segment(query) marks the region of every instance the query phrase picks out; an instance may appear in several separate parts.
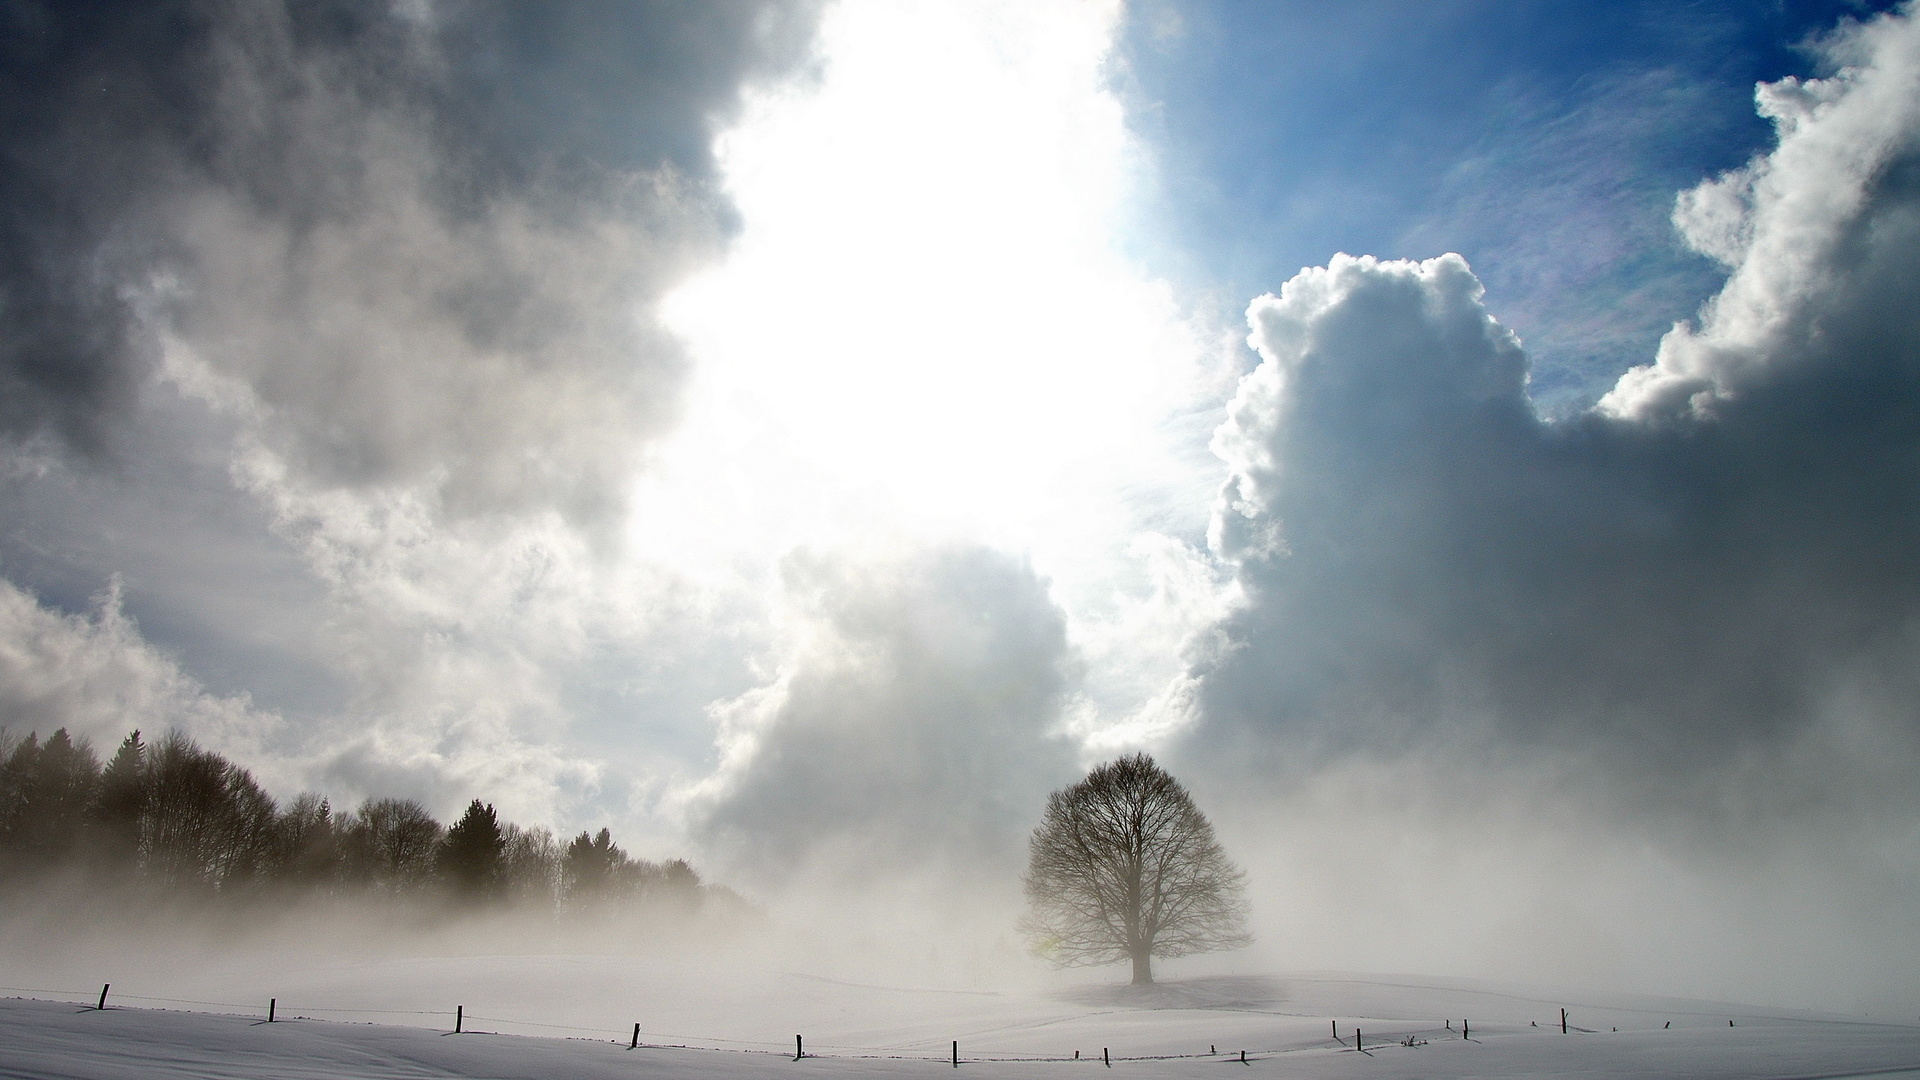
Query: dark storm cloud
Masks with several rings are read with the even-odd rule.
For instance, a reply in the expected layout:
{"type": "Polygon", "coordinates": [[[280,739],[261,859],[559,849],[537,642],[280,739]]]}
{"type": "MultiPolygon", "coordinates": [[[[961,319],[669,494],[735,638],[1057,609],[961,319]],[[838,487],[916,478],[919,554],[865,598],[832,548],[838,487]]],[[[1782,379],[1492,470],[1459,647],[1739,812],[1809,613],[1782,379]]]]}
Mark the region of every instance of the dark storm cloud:
{"type": "Polygon", "coordinates": [[[215,376],[188,387],[251,419],[296,475],[326,486],[432,482],[453,511],[555,506],[577,517],[603,508],[636,446],[671,419],[684,363],[645,309],[690,266],[711,254],[726,215],[712,188],[711,137],[753,81],[791,69],[809,46],[813,8],[801,3],[368,3],[9,4],[0,28],[0,425],[13,441],[105,453],[164,349],[172,348],[215,376]]]}
{"type": "Polygon", "coordinates": [[[632,650],[631,598],[605,554],[649,444],[674,423],[688,363],[654,316],[661,295],[720,255],[731,222],[711,146],[751,92],[805,72],[818,7],[809,3],[496,3],[485,0],[354,0],[68,4],[0,1],[0,520],[9,605],[0,633],[9,695],[37,704],[14,721],[106,734],[112,701],[165,701],[136,722],[173,726],[287,781],[355,786],[401,776],[420,793],[481,789],[532,812],[553,811],[556,786],[590,787],[591,768],[552,749],[578,653],[601,634],[632,650]],[[74,617],[112,578],[125,622],[74,617]]]}
{"type": "Polygon", "coordinates": [[[1200,717],[1185,752],[1263,769],[1344,755],[1477,746],[1575,754],[1630,797],[1729,811],[1879,797],[1911,803],[1904,767],[1920,742],[1920,544],[1920,94],[1920,32],[1902,18],[1845,31],[1827,45],[1833,79],[1765,87],[1759,99],[1782,133],[1775,153],[1682,199],[1677,217],[1692,244],[1734,267],[1725,290],[1590,413],[1555,423],[1537,418],[1527,397],[1521,345],[1482,306],[1480,286],[1457,255],[1418,264],[1346,259],[1303,273],[1248,312],[1263,365],[1245,381],[1215,444],[1231,468],[1215,517],[1216,549],[1235,561],[1244,600],[1198,667],[1200,717]]]}

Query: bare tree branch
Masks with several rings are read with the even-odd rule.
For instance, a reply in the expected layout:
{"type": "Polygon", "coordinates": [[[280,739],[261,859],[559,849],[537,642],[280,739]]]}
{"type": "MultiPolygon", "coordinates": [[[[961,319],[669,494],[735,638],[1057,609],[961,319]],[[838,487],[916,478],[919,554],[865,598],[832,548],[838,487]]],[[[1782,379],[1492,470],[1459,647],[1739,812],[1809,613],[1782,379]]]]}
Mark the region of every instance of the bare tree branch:
{"type": "Polygon", "coordinates": [[[1142,753],[1100,766],[1079,783],[1051,794],[1043,819],[1030,840],[1030,861],[1024,884],[1030,912],[1022,924],[1036,952],[1062,965],[1094,965],[1132,959],[1136,984],[1152,982],[1150,959],[1241,947],[1250,943],[1242,872],[1228,860],[1211,827],[1182,785],[1142,753]]]}

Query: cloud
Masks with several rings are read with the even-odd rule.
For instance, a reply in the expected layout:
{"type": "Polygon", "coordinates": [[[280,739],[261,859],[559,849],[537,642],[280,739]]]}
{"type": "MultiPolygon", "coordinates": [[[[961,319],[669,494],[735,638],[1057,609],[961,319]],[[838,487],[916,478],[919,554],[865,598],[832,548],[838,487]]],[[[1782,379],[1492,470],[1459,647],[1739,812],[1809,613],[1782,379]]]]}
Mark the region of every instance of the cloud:
{"type": "Polygon", "coordinates": [[[1214,507],[1211,546],[1232,569],[1231,610],[1189,646],[1189,722],[1168,753],[1250,872],[1265,944],[1281,963],[1552,979],[1892,1014],[1920,1003],[1906,930],[1915,914],[1920,679],[1920,310],[1911,287],[1920,275],[1920,25],[1902,15],[1844,27],[1822,47],[1833,76],[1761,87],[1758,101],[1779,130],[1776,150],[1678,197],[1674,217],[1689,243],[1729,265],[1726,287],[1588,412],[1547,420],[1530,401],[1523,344],[1487,310],[1479,283],[1457,254],[1412,263],[1337,256],[1248,308],[1259,367],[1243,380],[1213,443],[1228,472],[1214,507]]]}
{"type": "MultiPolygon", "coordinates": [[[[454,813],[478,792],[514,811],[550,812],[598,783],[598,770],[591,764],[526,739],[510,720],[514,701],[483,703],[470,694],[441,693],[439,716],[409,713],[411,724],[372,726],[303,746],[298,723],[257,705],[246,693],[223,695],[211,691],[183,669],[177,658],[153,646],[124,609],[122,585],[117,577],[96,597],[88,613],[76,616],[50,609],[31,594],[0,578],[0,724],[10,736],[47,735],[59,728],[92,740],[104,758],[131,729],[141,729],[149,742],[175,729],[250,769],[276,797],[289,798],[302,791],[319,790],[344,807],[367,797],[396,795],[423,799],[440,814],[454,813]]],[[[454,674],[510,694],[515,684],[470,668],[454,674]]]]}
{"type": "Polygon", "coordinates": [[[1824,43],[1824,56],[1840,70],[1826,79],[1786,79],[1757,88],[1757,109],[1775,123],[1779,142],[1774,152],[1681,196],[1674,219],[1690,246],[1733,267],[1727,285],[1701,312],[1700,327],[1678,326],[1663,339],[1656,362],[1628,373],[1599,405],[1603,413],[1632,418],[1712,412],[1749,390],[1776,386],[1802,367],[1897,361],[1886,347],[1912,341],[1920,316],[1899,285],[1915,268],[1916,141],[1920,139],[1920,42],[1908,17],[1885,17],[1866,24],[1849,24],[1824,43]]]}
{"type": "Polygon", "coordinates": [[[1675,217],[1695,247],[1734,263],[1725,289],[1588,413],[1546,422],[1530,406],[1522,344],[1490,315],[1465,260],[1452,255],[1415,263],[1343,257],[1298,276],[1248,310],[1261,365],[1243,381],[1214,445],[1229,469],[1212,525],[1216,552],[1234,563],[1240,602],[1195,664],[1200,719],[1185,749],[1237,774],[1274,768],[1296,776],[1334,758],[1474,747],[1584,761],[1580,775],[1631,815],[1683,810],[1682,819],[1742,828],[1823,807],[1870,816],[1917,809],[1903,773],[1920,736],[1911,714],[1920,608],[1915,471],[1920,465],[1920,308],[1909,294],[1920,273],[1920,28],[1903,16],[1845,27],[1823,46],[1833,77],[1762,86],[1758,101],[1780,131],[1775,152],[1680,197],[1675,217]]]}
{"type": "Polygon", "coordinates": [[[945,888],[948,907],[979,885],[1004,892],[1024,864],[1025,838],[1049,791],[1077,775],[1073,748],[1058,727],[1077,669],[1067,643],[1065,618],[1028,564],[990,549],[960,545],[924,548],[886,557],[801,552],[785,560],[782,577],[793,610],[795,643],[776,679],[718,709],[724,760],[717,776],[692,804],[695,835],[729,860],[740,880],[776,888],[859,885],[880,890],[888,880],[931,875],[945,888]]]}
{"type": "Polygon", "coordinates": [[[295,479],[328,488],[422,487],[451,515],[554,508],[579,521],[618,506],[637,452],[673,419],[686,363],[649,313],[664,290],[715,250],[726,219],[707,146],[746,86],[803,57],[812,14],[808,6],[609,4],[530,9],[483,2],[389,5],[351,2],[319,5],[210,4],[119,8],[14,5],[6,87],[9,156],[0,176],[8,257],[0,287],[11,325],[0,346],[9,432],[101,451],[140,381],[161,361],[185,388],[240,419],[295,479]]]}
{"type": "Polygon", "coordinates": [[[633,725],[623,688],[680,661],[727,672],[690,681],[736,693],[744,638],[707,615],[739,597],[691,597],[672,571],[618,558],[621,529],[649,451],[676,424],[690,364],[654,314],[662,295],[720,254],[733,225],[711,146],[748,96],[805,70],[818,6],[809,3],[524,5],[475,0],[206,3],[161,5],[12,4],[0,18],[0,324],[0,502],[12,524],[2,540],[9,579],[72,611],[110,574],[124,573],[126,607],[180,665],[229,690],[258,687],[292,721],[260,735],[259,760],[339,795],[410,793],[450,806],[482,793],[514,814],[553,817],[618,792],[568,737],[575,722],[633,725]]]}
{"type": "Polygon", "coordinates": [[[67,615],[44,608],[35,597],[0,578],[0,715],[10,736],[21,737],[36,731],[42,738],[63,727],[75,738],[90,738],[104,758],[132,728],[141,728],[150,742],[167,730],[180,730],[218,749],[256,749],[263,734],[281,722],[278,717],[257,711],[244,695],[222,697],[208,692],[171,659],[150,646],[123,611],[118,580],[95,598],[95,608],[85,616],[67,615]]]}

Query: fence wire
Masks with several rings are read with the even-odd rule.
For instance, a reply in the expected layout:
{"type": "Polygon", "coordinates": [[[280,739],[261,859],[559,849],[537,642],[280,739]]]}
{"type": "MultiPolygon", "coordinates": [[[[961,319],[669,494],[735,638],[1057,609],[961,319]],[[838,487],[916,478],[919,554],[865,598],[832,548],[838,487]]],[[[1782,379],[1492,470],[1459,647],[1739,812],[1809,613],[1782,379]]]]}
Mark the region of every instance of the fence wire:
{"type": "MultiPolygon", "coordinates": [[[[692,1036],[640,1030],[637,1044],[625,1031],[618,1038],[608,1038],[606,1027],[559,1024],[488,1016],[453,1010],[303,1007],[281,1003],[276,1009],[278,1021],[311,1020],[327,1022],[326,1017],[314,1015],[463,1017],[463,1034],[489,1034],[516,1037],[514,1032],[480,1031],[464,1025],[479,1023],[578,1033],[631,1048],[795,1057],[783,1042],[692,1036]]],[[[1092,1064],[1189,1060],[1251,1060],[1318,1049],[1331,1050],[1334,1046],[1313,1044],[1201,1053],[1143,1054],[1104,1054],[1100,1056],[1021,1054],[961,1054],[960,1063],[1092,1064]]],[[[950,1062],[950,1054],[904,1047],[871,1047],[823,1042],[800,1056],[830,1060],[870,1060],[950,1062]]],[[[237,1015],[266,1014],[268,1009],[256,1002],[227,1002],[114,992],[109,995],[109,1011],[115,1001],[152,1002],[240,1010],[237,1015]]],[[[28,995],[30,1000],[47,1000],[93,1007],[99,991],[0,986],[0,992],[28,995]]],[[[1365,1046],[1366,1052],[1398,1045],[1410,1037],[1426,1043],[1424,1036],[1456,1037],[1455,1031],[1433,1028],[1414,1031],[1382,1032],[1380,1044],[1365,1046]]],[[[1333,1044],[1352,1052],[1344,1041],[1333,1044]]]]}

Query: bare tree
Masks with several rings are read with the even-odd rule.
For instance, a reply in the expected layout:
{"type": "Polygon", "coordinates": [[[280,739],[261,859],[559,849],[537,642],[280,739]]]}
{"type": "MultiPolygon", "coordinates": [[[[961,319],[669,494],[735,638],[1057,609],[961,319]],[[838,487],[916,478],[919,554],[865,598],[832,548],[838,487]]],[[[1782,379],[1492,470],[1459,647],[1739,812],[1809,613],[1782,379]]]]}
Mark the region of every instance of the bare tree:
{"type": "Polygon", "coordinates": [[[275,845],[271,873],[277,884],[317,891],[328,891],[337,886],[341,861],[340,834],[329,800],[319,794],[308,792],[299,796],[281,812],[275,826],[275,845]]]}
{"type": "Polygon", "coordinates": [[[502,827],[503,845],[501,874],[506,898],[512,904],[553,909],[559,894],[562,870],[561,848],[551,831],[543,827],[526,828],[509,822],[502,827]]]}
{"type": "Polygon", "coordinates": [[[1131,959],[1134,985],[1152,983],[1151,959],[1241,947],[1249,943],[1242,872],[1230,862],[1207,821],[1182,785],[1144,754],[1134,754],[1096,768],[1079,783],[1051,794],[1042,822],[1032,834],[1025,889],[1030,911],[1023,925],[1037,953],[1063,965],[1093,965],[1131,959]]]}
{"type": "Polygon", "coordinates": [[[385,798],[367,800],[344,828],[348,880],[368,884],[383,893],[402,894],[420,891],[431,878],[435,857],[445,830],[422,805],[411,799],[385,798]]]}
{"type": "Polygon", "coordinates": [[[174,731],[156,747],[148,765],[148,798],[143,808],[140,843],[146,871],[155,881],[174,886],[198,885],[229,892],[258,883],[259,874],[271,861],[278,807],[246,770],[174,731]]]}

